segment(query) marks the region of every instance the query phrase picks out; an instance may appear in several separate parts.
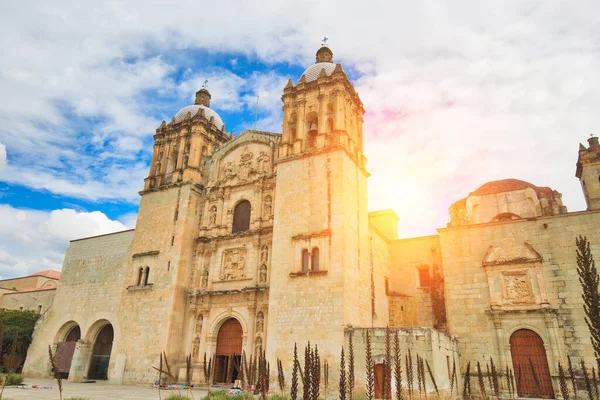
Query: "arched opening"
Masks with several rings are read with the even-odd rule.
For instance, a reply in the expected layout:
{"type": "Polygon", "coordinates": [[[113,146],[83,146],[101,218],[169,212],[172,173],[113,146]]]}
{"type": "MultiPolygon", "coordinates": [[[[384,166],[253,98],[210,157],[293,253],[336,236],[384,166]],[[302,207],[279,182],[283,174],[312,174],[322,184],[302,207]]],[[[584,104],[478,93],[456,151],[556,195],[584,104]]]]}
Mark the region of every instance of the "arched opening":
{"type": "Polygon", "coordinates": [[[147,286],[149,283],[149,278],[150,268],[148,267],[146,267],[143,274],[143,281],[142,279],[143,286],[147,286]]]}
{"type": "Polygon", "coordinates": [[[144,269],[143,268],[139,268],[138,273],[137,282],[136,286],[141,286],[144,273],[144,269]]]}
{"type": "Polygon", "coordinates": [[[302,250],[302,272],[308,272],[309,264],[309,254],[307,249],[303,249],[305,250],[302,250]]]}
{"type": "Polygon", "coordinates": [[[215,365],[214,380],[218,383],[232,383],[237,379],[239,372],[241,360],[243,335],[243,330],[239,321],[234,318],[230,318],[223,323],[218,332],[215,360],[215,365]]]}
{"type": "Polygon", "coordinates": [[[112,326],[110,323],[106,325],[99,331],[94,343],[88,374],[88,379],[108,380],[108,369],[112,348],[114,337],[114,331],[112,326]]]}
{"type": "Polygon", "coordinates": [[[315,248],[312,249],[311,258],[311,270],[314,271],[319,271],[319,249],[315,247],[315,248]]]}
{"type": "Polygon", "coordinates": [[[168,174],[174,171],[176,167],[177,163],[177,158],[178,154],[176,149],[173,149],[170,154],[169,156],[166,173],[168,174]]]}
{"type": "Polygon", "coordinates": [[[306,121],[308,128],[308,147],[314,147],[316,143],[316,136],[318,135],[319,125],[318,114],[314,111],[306,114],[306,121]]]}
{"type": "Polygon", "coordinates": [[[81,340],[81,333],[80,326],[73,322],[66,328],[67,332],[64,336],[64,339],[57,344],[56,355],[55,354],[58,372],[64,380],[68,378],[77,341],[81,340]]]}
{"type": "Polygon", "coordinates": [[[374,384],[375,388],[374,392],[374,397],[377,399],[383,399],[384,395],[383,391],[384,377],[384,373],[385,367],[383,363],[375,364],[374,369],[374,384]]]}
{"type": "Polygon", "coordinates": [[[250,224],[251,206],[250,201],[244,200],[237,204],[234,210],[233,222],[232,233],[248,231],[250,224]]]}
{"type": "Polygon", "coordinates": [[[329,118],[327,121],[327,133],[329,133],[333,132],[333,119],[329,118]]]}
{"type": "Polygon", "coordinates": [[[528,329],[519,329],[512,334],[510,338],[510,345],[518,397],[554,398],[551,377],[543,341],[539,335],[533,331],[528,329]]]}

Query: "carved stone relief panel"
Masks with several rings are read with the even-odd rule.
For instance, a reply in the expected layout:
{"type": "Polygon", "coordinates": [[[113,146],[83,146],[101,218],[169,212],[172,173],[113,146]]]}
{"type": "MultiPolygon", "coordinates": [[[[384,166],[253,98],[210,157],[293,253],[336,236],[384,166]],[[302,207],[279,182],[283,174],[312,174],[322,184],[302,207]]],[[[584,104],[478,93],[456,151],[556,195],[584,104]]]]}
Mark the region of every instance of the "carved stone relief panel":
{"type": "Polygon", "coordinates": [[[503,239],[500,246],[490,246],[482,262],[487,275],[490,294],[490,308],[500,310],[520,310],[539,309],[549,305],[542,270],[542,258],[528,243],[516,244],[514,238],[503,239]]]}
{"type": "Polygon", "coordinates": [[[220,277],[221,280],[229,280],[245,278],[246,276],[247,250],[243,248],[226,249],[223,253],[222,267],[220,277]]]}
{"type": "Polygon", "coordinates": [[[531,286],[531,280],[526,271],[506,271],[502,273],[503,296],[502,297],[503,303],[535,303],[535,298],[531,286]]]}

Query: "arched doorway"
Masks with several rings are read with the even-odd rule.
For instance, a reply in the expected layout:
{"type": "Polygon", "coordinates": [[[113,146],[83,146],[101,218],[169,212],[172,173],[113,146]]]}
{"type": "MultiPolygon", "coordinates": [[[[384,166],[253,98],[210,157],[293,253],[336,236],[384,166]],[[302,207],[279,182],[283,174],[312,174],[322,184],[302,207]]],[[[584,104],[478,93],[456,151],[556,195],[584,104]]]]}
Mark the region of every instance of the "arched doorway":
{"type": "Polygon", "coordinates": [[[239,321],[234,318],[230,318],[223,323],[219,330],[217,338],[214,381],[218,383],[232,383],[238,376],[241,361],[243,334],[243,330],[239,321]]]}
{"type": "Polygon", "coordinates": [[[543,341],[539,335],[533,331],[528,329],[519,329],[512,334],[510,338],[510,343],[516,387],[519,397],[548,398],[554,398],[554,394],[552,386],[552,382],[543,341]]]}
{"type": "Polygon", "coordinates": [[[75,349],[77,341],[81,340],[81,331],[79,325],[72,323],[70,327],[67,327],[67,332],[62,340],[57,344],[56,355],[55,355],[57,367],[59,373],[64,380],[68,378],[75,349]]]}
{"type": "Polygon", "coordinates": [[[99,331],[94,343],[88,374],[88,379],[108,380],[108,369],[114,336],[114,331],[111,324],[107,324],[99,331]]]}
{"type": "Polygon", "coordinates": [[[381,363],[379,364],[375,364],[374,369],[374,397],[377,399],[384,399],[384,392],[383,388],[384,382],[384,377],[385,365],[381,363]]]}

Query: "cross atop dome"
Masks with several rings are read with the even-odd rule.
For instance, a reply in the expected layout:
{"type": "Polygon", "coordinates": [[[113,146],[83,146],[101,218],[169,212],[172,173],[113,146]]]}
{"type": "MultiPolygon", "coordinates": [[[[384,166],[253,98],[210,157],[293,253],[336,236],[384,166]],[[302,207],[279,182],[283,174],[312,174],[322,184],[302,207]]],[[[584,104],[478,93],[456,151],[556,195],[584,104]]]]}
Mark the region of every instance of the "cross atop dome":
{"type": "Polygon", "coordinates": [[[207,84],[208,82],[209,81],[205,80],[200,90],[196,92],[195,103],[193,104],[198,105],[202,105],[206,107],[210,107],[210,102],[211,96],[207,88],[207,84]]]}

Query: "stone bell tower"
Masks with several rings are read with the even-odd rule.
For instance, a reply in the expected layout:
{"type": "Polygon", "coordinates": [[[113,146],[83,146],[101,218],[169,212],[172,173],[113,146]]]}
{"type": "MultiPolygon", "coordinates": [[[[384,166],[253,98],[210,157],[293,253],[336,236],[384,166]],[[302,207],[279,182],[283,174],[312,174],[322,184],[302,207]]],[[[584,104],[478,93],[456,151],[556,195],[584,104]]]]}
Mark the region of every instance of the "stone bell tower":
{"type": "Polygon", "coordinates": [[[576,176],[580,181],[587,206],[587,210],[593,210],[600,209],[600,146],[598,137],[592,135],[588,140],[589,147],[587,149],[584,145],[580,144],[576,172],[576,176]]]}
{"type": "MultiPolygon", "coordinates": [[[[164,349],[174,364],[182,361],[181,336],[183,330],[186,295],[192,264],[194,240],[197,236],[203,202],[205,174],[204,161],[217,147],[230,140],[220,116],[210,107],[210,93],[204,87],[196,93],[195,104],[183,107],[168,124],[164,120],[156,131],[151,165],[142,192],[135,232],[131,247],[131,254],[126,272],[124,289],[121,304],[123,318],[122,325],[127,335],[121,335],[124,348],[128,349],[131,365],[139,365],[143,369],[149,353],[158,356],[158,349],[164,349]],[[139,311],[142,304],[144,312],[139,311]]],[[[149,372],[141,370],[135,372],[142,376],[149,372]]],[[[138,379],[131,375],[130,380],[138,379]]]]}
{"type": "Polygon", "coordinates": [[[333,52],[327,47],[321,47],[316,54],[316,62],[307,68],[295,86],[289,81],[283,91],[283,123],[277,168],[273,237],[273,253],[269,305],[267,357],[273,360],[280,357],[286,367],[291,365],[290,357],[295,343],[301,348],[309,341],[318,345],[320,354],[334,362],[338,357],[344,338],[344,327],[349,325],[360,326],[370,325],[370,298],[368,267],[361,260],[367,256],[367,221],[366,160],[363,154],[362,124],[364,111],[362,102],[341,66],[333,62],[333,52]]]}

